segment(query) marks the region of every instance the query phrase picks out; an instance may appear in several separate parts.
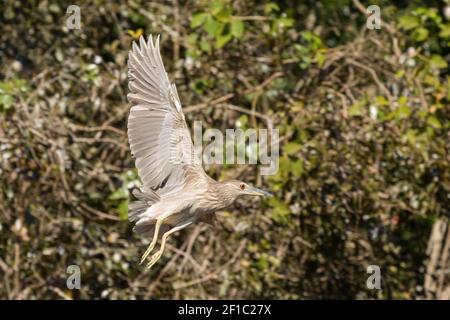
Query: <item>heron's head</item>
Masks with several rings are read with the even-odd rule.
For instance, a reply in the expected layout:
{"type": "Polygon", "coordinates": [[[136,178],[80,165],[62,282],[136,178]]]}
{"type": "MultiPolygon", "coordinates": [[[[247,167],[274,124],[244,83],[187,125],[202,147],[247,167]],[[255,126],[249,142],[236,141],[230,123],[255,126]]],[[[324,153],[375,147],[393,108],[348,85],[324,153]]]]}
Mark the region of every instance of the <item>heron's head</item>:
{"type": "Polygon", "coordinates": [[[223,191],[231,194],[234,198],[239,198],[237,197],[247,195],[256,196],[268,197],[272,195],[271,194],[267,192],[249,185],[246,183],[242,181],[236,180],[231,180],[226,182],[225,183],[225,187],[223,191]]]}

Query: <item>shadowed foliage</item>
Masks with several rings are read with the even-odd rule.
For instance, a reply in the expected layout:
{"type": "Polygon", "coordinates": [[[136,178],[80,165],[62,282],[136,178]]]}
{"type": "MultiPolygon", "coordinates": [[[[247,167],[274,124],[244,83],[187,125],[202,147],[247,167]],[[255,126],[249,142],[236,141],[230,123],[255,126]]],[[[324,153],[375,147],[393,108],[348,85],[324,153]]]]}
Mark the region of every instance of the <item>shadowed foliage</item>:
{"type": "Polygon", "coordinates": [[[358,1],[151,1],[98,1],[80,1],[81,30],[69,30],[66,25],[68,1],[2,1],[0,5],[0,268],[0,298],[27,299],[242,298],[332,298],[343,299],[368,298],[450,298],[450,229],[448,220],[450,204],[450,78],[449,74],[450,6],[444,1],[371,1],[381,7],[381,30],[366,28],[366,5],[358,1]],[[130,105],[127,101],[127,57],[132,41],[142,35],[161,34],[161,52],[170,79],[176,83],[189,127],[198,119],[207,128],[266,128],[271,125],[280,130],[279,172],[271,176],[260,176],[257,165],[227,165],[205,166],[205,170],[216,179],[243,179],[276,195],[266,201],[247,199],[229,211],[219,212],[216,228],[203,224],[182,231],[168,242],[165,256],[149,272],[137,264],[150,239],[135,235],[127,218],[128,202],[134,199],[130,192],[139,182],[126,137],[126,122],[130,105]],[[381,290],[367,290],[368,265],[379,265],[382,273],[381,290]],[[68,265],[80,265],[81,290],[69,290],[66,286],[68,265]]]}

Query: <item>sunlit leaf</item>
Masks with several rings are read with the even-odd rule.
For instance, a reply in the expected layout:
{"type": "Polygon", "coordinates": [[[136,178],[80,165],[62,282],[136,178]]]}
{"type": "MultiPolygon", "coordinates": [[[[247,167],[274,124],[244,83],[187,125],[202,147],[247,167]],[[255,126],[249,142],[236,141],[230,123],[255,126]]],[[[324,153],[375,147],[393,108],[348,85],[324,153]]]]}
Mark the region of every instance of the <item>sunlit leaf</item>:
{"type": "Polygon", "coordinates": [[[415,28],[419,26],[420,25],[420,21],[418,17],[411,15],[405,15],[400,17],[399,17],[398,21],[401,28],[402,28],[405,30],[410,30],[415,28]]]}
{"type": "Polygon", "coordinates": [[[433,68],[438,69],[442,69],[447,68],[448,64],[441,56],[437,55],[433,55],[429,60],[430,66],[433,68]]]}
{"type": "Polygon", "coordinates": [[[280,10],[278,4],[274,2],[271,2],[264,5],[264,10],[265,14],[269,14],[269,13],[278,11],[280,10]]]}
{"type": "Polygon", "coordinates": [[[442,126],[439,120],[434,116],[429,116],[427,119],[427,124],[437,129],[443,128],[442,127],[442,126]]]}
{"type": "Polygon", "coordinates": [[[448,23],[443,25],[442,24],[441,31],[439,33],[439,37],[443,38],[447,38],[450,37],[450,23],[448,23]]]}
{"type": "Polygon", "coordinates": [[[117,208],[117,211],[120,219],[124,221],[126,221],[128,218],[128,205],[129,201],[127,200],[125,200],[121,202],[117,208]]]}
{"type": "Polygon", "coordinates": [[[220,35],[216,37],[216,48],[221,48],[232,39],[232,35],[231,34],[228,34],[224,35],[220,35]]]}
{"type": "Polygon", "coordinates": [[[203,12],[201,12],[193,15],[191,19],[190,26],[193,28],[195,28],[199,26],[204,22],[207,17],[207,14],[203,12]]]}
{"type": "Polygon", "coordinates": [[[222,10],[224,6],[222,2],[217,0],[216,1],[212,1],[209,5],[209,7],[211,14],[216,15],[222,10]]]}
{"type": "Polygon", "coordinates": [[[291,142],[284,145],[283,150],[287,155],[293,155],[297,153],[301,149],[301,145],[294,142],[291,142]]]}
{"type": "Polygon", "coordinates": [[[302,160],[291,161],[290,171],[293,175],[295,177],[299,177],[302,175],[303,171],[303,165],[301,161],[302,160]]]}
{"type": "Polygon", "coordinates": [[[230,10],[224,8],[221,10],[216,14],[214,16],[218,21],[226,23],[227,22],[230,20],[231,14],[230,10]]]}
{"type": "Polygon", "coordinates": [[[205,52],[211,52],[211,46],[209,42],[205,40],[202,39],[200,42],[200,49],[205,52]]]}
{"type": "Polygon", "coordinates": [[[203,26],[204,29],[209,35],[214,36],[219,29],[221,25],[220,23],[211,16],[208,15],[205,20],[205,22],[203,26]]]}
{"type": "Polygon", "coordinates": [[[427,39],[429,35],[429,33],[428,29],[424,28],[417,28],[413,33],[412,37],[413,37],[415,41],[421,42],[427,39]]]}
{"type": "Polygon", "coordinates": [[[239,39],[240,39],[243,37],[244,33],[244,24],[242,20],[233,19],[231,22],[231,34],[235,37],[239,39]]]}

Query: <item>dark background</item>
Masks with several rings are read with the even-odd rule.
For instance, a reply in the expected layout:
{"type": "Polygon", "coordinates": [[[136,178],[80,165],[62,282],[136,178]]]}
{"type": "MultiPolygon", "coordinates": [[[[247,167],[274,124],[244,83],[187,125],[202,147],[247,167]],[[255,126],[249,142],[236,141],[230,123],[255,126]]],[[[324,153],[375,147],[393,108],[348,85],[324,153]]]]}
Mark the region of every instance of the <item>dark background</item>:
{"type": "Polygon", "coordinates": [[[380,31],[366,28],[366,4],[358,1],[77,1],[4,1],[0,7],[0,299],[129,299],[158,298],[237,299],[248,298],[299,299],[324,298],[347,299],[450,299],[449,263],[450,149],[450,80],[449,76],[450,4],[443,1],[370,1],[380,6],[382,23],[380,31]],[[153,33],[162,35],[162,56],[171,79],[176,83],[189,126],[195,119],[212,128],[267,128],[267,118],[281,131],[279,170],[275,176],[261,177],[257,166],[212,166],[205,169],[216,179],[240,178],[274,193],[275,197],[263,202],[256,199],[239,202],[233,210],[220,213],[218,227],[199,225],[181,232],[169,241],[165,255],[152,270],[147,271],[137,263],[149,240],[135,236],[127,219],[129,192],[138,182],[126,136],[127,55],[133,38],[153,33]],[[66,29],[67,6],[78,3],[81,10],[81,30],[66,29]],[[67,266],[75,264],[81,268],[81,290],[66,289],[67,266]],[[381,267],[381,290],[369,290],[366,285],[368,265],[381,267]]]}

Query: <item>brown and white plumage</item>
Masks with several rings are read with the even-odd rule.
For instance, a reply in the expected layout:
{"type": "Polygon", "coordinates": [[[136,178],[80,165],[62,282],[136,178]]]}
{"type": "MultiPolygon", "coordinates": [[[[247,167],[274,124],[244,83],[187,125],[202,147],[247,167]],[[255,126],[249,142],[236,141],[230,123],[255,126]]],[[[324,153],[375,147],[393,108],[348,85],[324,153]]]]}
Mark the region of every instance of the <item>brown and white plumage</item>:
{"type": "Polygon", "coordinates": [[[128,99],[132,105],[128,119],[128,134],[131,151],[136,160],[135,164],[143,184],[142,191],[134,190],[133,194],[138,200],[129,205],[129,220],[136,223],[134,230],[140,234],[149,235],[153,234],[152,242],[140,261],[145,260],[156,244],[159,233],[163,233],[160,251],[153,255],[148,264],[149,268],[161,257],[167,237],[172,233],[197,222],[213,223],[214,219],[214,212],[231,205],[239,195],[248,194],[264,195],[263,191],[253,188],[242,182],[236,181],[222,183],[214,180],[207,175],[200,164],[199,157],[195,152],[175,85],[170,83],[159,52],[159,35],[154,43],[151,35],[146,42],[142,36],[138,44],[134,42],[129,55],[129,90],[128,99]]]}

